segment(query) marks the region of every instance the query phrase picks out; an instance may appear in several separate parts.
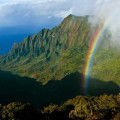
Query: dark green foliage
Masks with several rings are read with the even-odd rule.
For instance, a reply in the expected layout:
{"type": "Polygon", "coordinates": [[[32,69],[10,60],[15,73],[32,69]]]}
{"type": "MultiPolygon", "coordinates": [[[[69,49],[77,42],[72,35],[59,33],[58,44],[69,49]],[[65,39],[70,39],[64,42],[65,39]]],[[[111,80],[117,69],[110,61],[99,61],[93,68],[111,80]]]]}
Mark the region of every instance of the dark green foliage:
{"type": "Polygon", "coordinates": [[[105,95],[98,97],[82,97],[79,102],[79,104],[75,106],[75,109],[71,111],[69,115],[71,119],[72,118],[84,118],[99,119],[107,118],[108,116],[108,118],[112,116],[117,113],[120,109],[119,106],[120,108],[120,103],[117,101],[116,96],[110,95],[111,96],[105,95]]]}
{"type": "Polygon", "coordinates": [[[65,103],[65,104],[69,105],[67,104],[73,105],[74,109],[71,109],[70,113],[69,111],[69,117],[74,120],[85,119],[95,120],[96,119],[107,120],[111,119],[112,120],[117,113],[119,113],[120,109],[120,105],[119,98],[120,95],[115,96],[115,95],[102,95],[98,97],[88,97],[78,96],[75,98],[70,100],[65,103]]]}
{"type": "Polygon", "coordinates": [[[11,103],[6,106],[3,106],[1,112],[1,116],[2,120],[35,120],[33,119],[38,120],[42,120],[43,117],[41,112],[39,111],[38,113],[38,110],[34,109],[35,108],[31,105],[27,103],[28,104],[18,103],[11,103]]]}
{"type": "Polygon", "coordinates": [[[51,114],[53,112],[58,110],[58,105],[50,105],[47,107],[45,107],[43,112],[49,114],[51,114]]]}
{"type": "MultiPolygon", "coordinates": [[[[33,79],[26,77],[22,77],[15,75],[11,74],[10,72],[0,71],[0,103],[7,104],[13,102],[13,101],[18,102],[20,101],[25,103],[28,102],[32,104],[36,107],[42,107],[47,106],[52,103],[53,104],[62,104],[69,99],[75,98],[73,97],[80,95],[84,95],[84,92],[85,90],[83,86],[82,74],[78,72],[72,73],[68,75],[61,80],[52,80],[47,83],[44,85],[43,85],[39,82],[38,82],[34,79],[33,79]]],[[[105,93],[109,95],[110,94],[117,94],[120,92],[120,88],[115,83],[111,82],[105,82],[95,79],[93,80],[95,81],[90,81],[90,87],[88,91],[89,95],[99,96],[100,95],[105,93]]],[[[79,99],[75,100],[73,99],[73,104],[77,105],[79,101],[79,99]]],[[[69,103],[67,104],[69,105],[70,100],[65,104],[69,103]]],[[[64,108],[63,106],[61,109],[64,108]]]]}
{"type": "Polygon", "coordinates": [[[77,96],[76,98],[72,99],[69,100],[62,105],[58,106],[59,105],[52,104],[42,110],[36,109],[31,105],[27,103],[28,104],[18,103],[11,103],[6,106],[4,106],[0,105],[0,118],[3,120],[113,120],[117,119],[119,120],[120,116],[120,96],[119,94],[117,95],[102,95],[98,97],[97,97],[77,96]]]}

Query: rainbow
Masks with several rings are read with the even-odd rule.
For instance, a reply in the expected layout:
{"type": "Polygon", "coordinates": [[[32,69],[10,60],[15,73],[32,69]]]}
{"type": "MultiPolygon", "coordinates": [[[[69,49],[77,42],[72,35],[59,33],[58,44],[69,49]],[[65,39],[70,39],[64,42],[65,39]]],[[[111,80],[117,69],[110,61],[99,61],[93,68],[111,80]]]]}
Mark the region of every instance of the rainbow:
{"type": "Polygon", "coordinates": [[[119,5],[117,8],[117,10],[115,10],[112,14],[104,23],[98,30],[96,33],[96,34],[93,39],[92,44],[91,43],[90,47],[88,51],[88,54],[86,58],[85,64],[83,72],[84,78],[84,87],[86,91],[85,92],[86,95],[88,93],[87,89],[88,91],[89,84],[89,80],[90,72],[93,60],[93,57],[96,51],[98,45],[100,41],[103,34],[108,27],[109,25],[113,20],[116,14],[117,15],[118,15],[119,7],[118,9],[119,5]]]}
{"type": "Polygon", "coordinates": [[[104,30],[103,31],[104,27],[101,28],[99,28],[96,34],[97,35],[95,35],[89,50],[88,53],[85,64],[84,71],[84,72],[85,86],[84,86],[87,90],[89,86],[89,76],[92,63],[94,54],[95,54],[96,49],[100,40],[102,33],[104,30]]]}

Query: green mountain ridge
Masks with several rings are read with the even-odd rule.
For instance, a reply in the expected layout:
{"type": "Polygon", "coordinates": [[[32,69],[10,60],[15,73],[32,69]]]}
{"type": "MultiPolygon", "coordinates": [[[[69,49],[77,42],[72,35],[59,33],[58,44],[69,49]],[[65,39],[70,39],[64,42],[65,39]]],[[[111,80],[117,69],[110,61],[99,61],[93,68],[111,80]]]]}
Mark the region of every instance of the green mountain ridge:
{"type": "Polygon", "coordinates": [[[44,29],[42,30],[37,34],[33,36],[29,36],[25,38],[23,42],[19,43],[15,43],[8,55],[2,58],[1,63],[1,69],[4,70],[10,71],[21,76],[27,76],[33,78],[34,78],[39,81],[44,83],[52,79],[60,79],[69,74],[70,73],[80,70],[81,71],[85,57],[86,52],[88,48],[88,42],[90,29],[90,25],[88,22],[88,16],[83,17],[79,17],[71,15],[68,16],[68,17],[64,19],[62,23],[58,26],[53,28],[52,30],[44,29]]]}
{"type": "MultiPolygon", "coordinates": [[[[72,15],[69,15],[69,16],[65,18],[61,24],[57,26],[50,30],[48,29],[44,29],[42,30],[37,34],[33,36],[29,36],[25,38],[23,42],[19,43],[15,43],[8,55],[0,57],[0,69],[4,71],[10,71],[14,74],[20,75],[21,76],[25,76],[36,79],[38,81],[44,84],[48,82],[50,80],[60,80],[66,76],[72,73],[78,72],[82,73],[87,55],[90,45],[98,27],[96,25],[93,29],[90,24],[89,21],[89,16],[82,16],[80,17],[72,15]]],[[[102,37],[95,54],[94,57],[92,65],[90,77],[93,78],[104,81],[104,82],[108,81],[112,81],[118,85],[120,86],[120,81],[119,83],[120,77],[119,73],[120,71],[120,57],[119,50],[112,44],[114,44],[111,40],[111,34],[110,32],[106,30],[102,37]]]]}

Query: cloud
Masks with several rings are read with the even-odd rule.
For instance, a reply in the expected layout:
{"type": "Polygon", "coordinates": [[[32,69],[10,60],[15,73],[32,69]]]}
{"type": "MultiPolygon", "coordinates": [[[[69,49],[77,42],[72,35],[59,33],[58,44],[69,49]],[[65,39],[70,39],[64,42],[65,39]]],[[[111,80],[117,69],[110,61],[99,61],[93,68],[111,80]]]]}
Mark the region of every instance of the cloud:
{"type": "Polygon", "coordinates": [[[119,33],[120,29],[120,15],[119,17],[120,9],[120,0],[100,0],[102,1],[97,0],[96,4],[95,5],[95,9],[93,11],[94,18],[93,16],[89,18],[89,22],[93,25],[93,27],[97,25],[95,24],[102,24],[104,25],[104,29],[109,30],[109,32],[110,32],[112,36],[111,38],[112,42],[113,42],[118,45],[120,45],[120,37],[119,33]]]}
{"type": "Polygon", "coordinates": [[[72,14],[73,9],[71,7],[71,9],[64,11],[66,10],[60,11],[60,12],[55,14],[54,16],[60,18],[58,17],[63,18],[64,18],[69,15],[72,14]]]}
{"type": "MultiPolygon", "coordinates": [[[[114,42],[118,45],[120,45],[120,35],[119,33],[120,29],[120,15],[119,17],[120,9],[120,0],[0,0],[0,37],[1,35],[16,34],[22,34],[31,35],[37,33],[42,28],[51,28],[60,23],[64,18],[70,14],[73,14],[79,16],[87,15],[91,15],[93,17],[89,17],[89,21],[93,26],[99,23],[105,23],[107,27],[108,27],[112,34],[112,40],[118,42],[114,42]]],[[[0,42],[2,41],[1,39],[0,42]]]]}
{"type": "Polygon", "coordinates": [[[0,26],[3,27],[10,26],[14,26],[37,25],[43,25],[52,24],[52,22],[56,21],[57,23],[70,14],[79,15],[79,16],[86,15],[95,15],[102,18],[107,19],[114,10],[119,3],[119,0],[0,0],[0,26]]]}
{"type": "MultiPolygon", "coordinates": [[[[38,25],[39,24],[46,24],[48,23],[44,23],[47,22],[49,23],[50,20],[53,19],[60,21],[61,20],[70,14],[80,15],[89,14],[86,12],[90,11],[91,8],[87,5],[92,6],[92,4],[91,3],[85,0],[87,2],[81,2],[84,0],[75,0],[77,1],[69,0],[33,0],[4,0],[4,3],[3,0],[0,0],[0,25],[1,27],[8,26],[26,25],[34,24],[38,25]],[[89,9],[90,10],[85,10],[88,7],[89,9]],[[83,12],[84,11],[84,14],[83,12]]],[[[96,0],[92,0],[90,1],[94,1],[96,0]]]]}
{"type": "MultiPolygon", "coordinates": [[[[45,24],[44,20],[45,21],[47,22],[48,21],[44,19],[48,19],[48,16],[55,17],[56,17],[59,12],[64,11],[66,12],[67,10],[67,8],[61,8],[61,6],[63,6],[65,2],[59,2],[56,0],[35,0],[37,1],[29,0],[12,0],[12,2],[8,1],[10,0],[5,0],[4,3],[0,4],[0,26],[14,26],[19,25],[36,24],[45,24]]],[[[64,17],[62,15],[60,19],[64,17]]],[[[50,17],[49,18],[50,20],[50,17]]]]}

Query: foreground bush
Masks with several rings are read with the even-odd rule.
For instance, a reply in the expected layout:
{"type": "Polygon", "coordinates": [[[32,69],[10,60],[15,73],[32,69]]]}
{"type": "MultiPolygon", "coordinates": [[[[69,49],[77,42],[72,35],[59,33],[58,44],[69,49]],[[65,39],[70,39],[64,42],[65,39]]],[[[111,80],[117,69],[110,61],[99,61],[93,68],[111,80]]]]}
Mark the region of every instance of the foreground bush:
{"type": "Polygon", "coordinates": [[[20,103],[11,103],[6,106],[4,106],[0,104],[0,120],[115,120],[113,119],[119,120],[120,118],[120,95],[101,95],[103,96],[96,97],[78,96],[75,98],[69,100],[62,105],[59,106],[57,105],[52,104],[42,110],[38,109],[35,109],[31,104],[27,103],[26,104],[20,103]]]}
{"type": "Polygon", "coordinates": [[[6,106],[3,106],[1,109],[1,119],[6,120],[35,120],[33,119],[38,120],[36,119],[41,120],[42,120],[42,114],[39,110],[39,113],[36,109],[35,110],[33,106],[28,103],[27,104],[19,103],[11,103],[6,106]]]}

